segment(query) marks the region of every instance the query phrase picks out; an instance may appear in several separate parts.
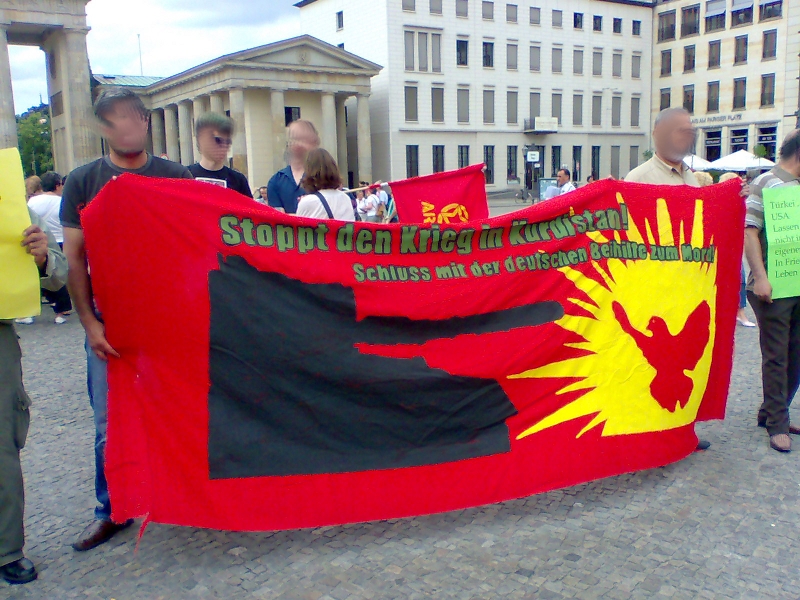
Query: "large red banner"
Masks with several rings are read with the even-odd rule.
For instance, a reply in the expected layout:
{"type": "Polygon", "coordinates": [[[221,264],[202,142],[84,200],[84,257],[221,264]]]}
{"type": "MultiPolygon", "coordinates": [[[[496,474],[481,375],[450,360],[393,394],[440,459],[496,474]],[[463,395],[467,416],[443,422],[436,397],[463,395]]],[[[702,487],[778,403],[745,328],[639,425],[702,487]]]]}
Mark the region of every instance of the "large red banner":
{"type": "Polygon", "coordinates": [[[432,223],[443,224],[458,223],[489,218],[489,213],[483,164],[476,164],[458,170],[431,174],[390,183],[400,222],[410,223],[432,223]]]}
{"type": "Polygon", "coordinates": [[[122,356],[109,362],[109,422],[106,464],[115,521],[144,516],[156,522],[236,530],[296,528],[425,514],[496,502],[681,460],[696,448],[695,421],[723,418],[731,369],[742,244],[743,203],[734,182],[709,188],[663,187],[605,181],[509,215],[467,223],[387,225],[310,220],[277,212],[226,190],[190,181],[155,180],[126,175],[110,183],[82,214],[93,282],[109,341],[122,356]]]}

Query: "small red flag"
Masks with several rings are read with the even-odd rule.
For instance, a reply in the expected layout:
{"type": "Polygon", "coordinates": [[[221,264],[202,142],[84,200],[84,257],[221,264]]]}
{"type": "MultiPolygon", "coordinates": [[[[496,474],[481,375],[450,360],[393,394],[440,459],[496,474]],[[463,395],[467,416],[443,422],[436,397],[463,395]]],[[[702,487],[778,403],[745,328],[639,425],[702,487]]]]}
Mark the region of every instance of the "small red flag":
{"type": "Polygon", "coordinates": [[[483,172],[484,164],[477,164],[459,170],[437,173],[390,183],[400,221],[418,223],[458,223],[489,218],[489,212],[483,172]]]}

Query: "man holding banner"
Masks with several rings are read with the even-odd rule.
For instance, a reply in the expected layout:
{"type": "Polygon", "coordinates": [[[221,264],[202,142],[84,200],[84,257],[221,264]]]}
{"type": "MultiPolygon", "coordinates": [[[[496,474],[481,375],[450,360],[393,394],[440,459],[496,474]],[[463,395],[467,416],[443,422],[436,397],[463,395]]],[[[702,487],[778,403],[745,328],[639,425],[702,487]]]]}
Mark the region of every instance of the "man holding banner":
{"type": "Polygon", "coordinates": [[[750,185],[751,193],[747,200],[745,251],[751,272],[747,287],[749,300],[755,312],[760,330],[760,342],[762,357],[763,402],[758,412],[757,423],[768,430],[771,448],[781,452],[788,452],[792,449],[789,434],[800,434],[800,427],[790,425],[789,407],[800,383],[800,268],[800,234],[792,232],[800,232],[800,130],[794,130],[784,141],[780,149],[778,162],[772,170],[757,177],[750,185]]]}

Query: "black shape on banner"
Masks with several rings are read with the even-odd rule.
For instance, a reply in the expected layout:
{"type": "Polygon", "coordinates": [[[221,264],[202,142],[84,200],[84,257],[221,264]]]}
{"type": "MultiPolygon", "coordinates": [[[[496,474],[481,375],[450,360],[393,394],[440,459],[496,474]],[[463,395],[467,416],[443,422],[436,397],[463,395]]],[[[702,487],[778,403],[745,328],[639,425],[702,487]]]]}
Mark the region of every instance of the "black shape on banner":
{"type": "Polygon", "coordinates": [[[544,302],[471,317],[417,321],[402,317],[369,317],[357,322],[354,290],[339,284],[308,284],[277,273],[259,271],[239,256],[220,260],[220,269],[209,274],[210,306],[209,466],[211,479],[264,476],[336,473],[428,465],[502,453],[511,450],[506,420],[517,412],[497,380],[458,376],[428,366],[422,358],[403,359],[361,354],[354,344],[420,344],[433,339],[501,331],[553,321],[563,316],[563,308],[557,302],[544,302]]]}

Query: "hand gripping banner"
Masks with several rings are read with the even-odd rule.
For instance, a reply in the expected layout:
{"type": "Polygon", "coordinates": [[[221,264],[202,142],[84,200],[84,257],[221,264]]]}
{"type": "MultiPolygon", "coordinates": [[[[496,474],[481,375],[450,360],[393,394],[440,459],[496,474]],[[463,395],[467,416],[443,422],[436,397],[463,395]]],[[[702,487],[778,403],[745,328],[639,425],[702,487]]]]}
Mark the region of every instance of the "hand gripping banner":
{"type": "Polygon", "coordinates": [[[108,340],[122,356],[109,362],[109,422],[106,464],[115,521],[144,516],[155,522],[235,530],[265,530],[317,526],[425,514],[496,502],[681,460],[696,448],[695,421],[723,418],[731,369],[742,250],[743,203],[735,182],[706,188],[664,187],[605,181],[512,214],[468,223],[385,225],[312,220],[282,214],[230,191],[189,181],[155,180],[126,175],[110,183],[82,214],[94,289],[105,320],[108,340]]]}

